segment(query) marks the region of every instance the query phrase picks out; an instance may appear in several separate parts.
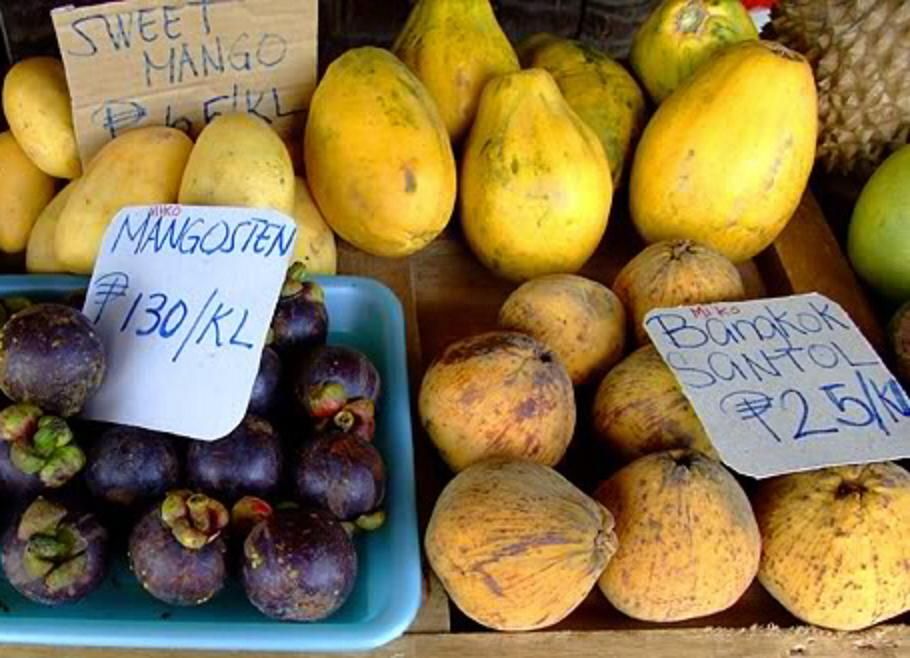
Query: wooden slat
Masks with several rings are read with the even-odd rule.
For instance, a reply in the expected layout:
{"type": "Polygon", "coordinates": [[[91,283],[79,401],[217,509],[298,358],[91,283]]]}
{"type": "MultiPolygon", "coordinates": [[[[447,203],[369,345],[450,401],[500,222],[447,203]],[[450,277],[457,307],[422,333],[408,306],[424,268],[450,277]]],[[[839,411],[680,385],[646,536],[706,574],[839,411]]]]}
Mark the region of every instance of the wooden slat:
{"type": "MultiPolygon", "coordinates": [[[[907,655],[910,650],[910,630],[904,625],[891,625],[860,633],[835,633],[806,628],[784,629],[761,627],[740,630],[716,629],[657,630],[630,632],[611,631],[510,634],[485,633],[409,635],[369,654],[374,658],[478,658],[482,657],[509,658],[575,658],[599,656],[639,656],[651,658],[672,658],[710,656],[729,658],[764,658],[805,656],[811,658],[888,658],[907,655]]],[[[65,654],[82,658],[159,658],[175,654],[160,651],[79,649],[78,653],[42,646],[30,647],[6,647],[1,654],[6,658],[56,658],[65,654]]],[[[201,652],[183,654],[195,658],[239,658],[251,655],[237,652],[201,652]]],[[[306,654],[308,658],[354,658],[365,654],[306,654]]],[[[258,658],[280,658],[296,654],[260,653],[258,658]]]]}
{"type": "Polygon", "coordinates": [[[843,253],[815,198],[807,192],[794,216],[777,240],[757,261],[767,283],[777,289],[777,294],[818,292],[827,296],[841,305],[876,349],[882,350],[885,344],[884,331],[875,311],[843,253]]]}

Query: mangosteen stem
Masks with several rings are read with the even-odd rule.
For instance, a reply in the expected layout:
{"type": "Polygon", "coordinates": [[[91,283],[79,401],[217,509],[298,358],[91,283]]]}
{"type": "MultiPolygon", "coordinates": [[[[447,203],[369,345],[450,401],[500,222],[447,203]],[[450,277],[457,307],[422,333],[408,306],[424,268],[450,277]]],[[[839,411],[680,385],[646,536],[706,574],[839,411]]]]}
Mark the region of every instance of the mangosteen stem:
{"type": "Polygon", "coordinates": [[[88,540],[74,527],[62,522],[68,513],[63,507],[40,497],[24,511],[17,528],[17,537],[26,542],[23,564],[28,574],[33,578],[42,579],[51,592],[67,588],[84,574],[88,562],[85,552],[88,546],[88,540]]]}
{"type": "Polygon", "coordinates": [[[81,449],[73,443],[74,436],[66,421],[59,417],[43,415],[40,409],[33,405],[22,404],[9,407],[0,413],[0,434],[4,439],[12,442],[10,449],[10,459],[14,466],[26,474],[37,475],[46,486],[55,488],[63,485],[82,469],[86,461],[85,456],[81,449]]]}
{"type": "Polygon", "coordinates": [[[203,494],[181,490],[169,493],[162,504],[160,512],[162,522],[171,529],[173,536],[183,547],[193,550],[197,550],[214,541],[228,524],[229,516],[227,509],[220,502],[203,494]]]}
{"type": "Polygon", "coordinates": [[[344,409],[335,415],[334,420],[335,425],[344,432],[350,431],[353,427],[356,419],[353,413],[349,409],[344,409]]]}

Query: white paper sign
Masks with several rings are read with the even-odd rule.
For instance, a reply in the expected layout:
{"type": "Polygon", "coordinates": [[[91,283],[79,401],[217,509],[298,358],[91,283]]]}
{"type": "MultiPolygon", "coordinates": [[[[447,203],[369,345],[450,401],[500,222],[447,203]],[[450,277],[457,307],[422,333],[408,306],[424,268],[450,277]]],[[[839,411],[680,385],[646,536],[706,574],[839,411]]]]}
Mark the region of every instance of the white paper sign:
{"type": "Polygon", "coordinates": [[[276,210],[168,205],[123,208],[107,229],[86,296],[84,314],[93,322],[105,346],[108,368],[102,387],[85,408],[87,418],[138,426],[209,441],[225,436],[241,422],[248,404],[266,336],[281,289],[296,236],[295,222],[276,210]]]}
{"type": "Polygon", "coordinates": [[[675,375],[724,462],[738,472],[759,478],[835,465],[867,463],[910,456],[910,399],[841,307],[821,294],[807,294],[774,299],[652,310],[645,318],[645,327],[654,344],[675,375]]]}

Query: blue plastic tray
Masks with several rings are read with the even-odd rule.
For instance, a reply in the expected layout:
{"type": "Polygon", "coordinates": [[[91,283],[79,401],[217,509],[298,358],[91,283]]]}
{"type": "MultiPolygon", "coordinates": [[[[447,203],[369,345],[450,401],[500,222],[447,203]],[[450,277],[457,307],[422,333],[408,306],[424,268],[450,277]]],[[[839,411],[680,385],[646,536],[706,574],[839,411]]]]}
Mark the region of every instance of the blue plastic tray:
{"type": "MultiPolygon", "coordinates": [[[[330,320],[329,343],[351,345],[367,354],[379,370],[384,388],[378,414],[376,443],[388,466],[387,521],[380,530],[358,536],[359,571],[355,589],[347,604],[328,620],[316,623],[287,623],[267,619],[248,603],[239,583],[232,581],[215,599],[197,608],[177,608],[164,605],[143,591],[129,570],[125,557],[116,560],[103,585],[80,603],[54,608],[43,607],[25,600],[0,576],[0,643],[31,643],[92,646],[273,651],[360,651],[380,646],[403,634],[416,615],[421,599],[420,558],[416,514],[414,466],[403,316],[399,301],[389,289],[373,280],[356,277],[318,278],[325,291],[330,320]]],[[[57,276],[0,276],[0,297],[14,295],[50,299],[86,288],[87,280],[81,277],[57,276]]]]}

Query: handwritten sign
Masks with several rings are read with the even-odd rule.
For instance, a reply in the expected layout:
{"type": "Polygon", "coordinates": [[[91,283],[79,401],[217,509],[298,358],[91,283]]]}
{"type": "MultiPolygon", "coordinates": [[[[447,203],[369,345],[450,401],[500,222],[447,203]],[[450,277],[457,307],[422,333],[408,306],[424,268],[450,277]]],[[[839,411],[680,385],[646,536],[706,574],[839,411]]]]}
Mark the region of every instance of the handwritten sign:
{"type": "Polygon", "coordinates": [[[294,221],[276,211],[170,205],[125,208],[117,215],[106,232],[84,304],[84,313],[95,325],[105,346],[108,368],[102,387],[84,410],[88,418],[138,426],[205,440],[218,439],[238,426],[247,408],[265,339],[280,292],[296,236],[294,221]]]}
{"type": "Polygon", "coordinates": [[[743,474],[760,477],[836,465],[866,463],[910,456],[910,399],[840,306],[822,295],[810,294],[775,299],[653,310],[644,320],[648,335],[677,378],[724,462],[743,474]]]}
{"type": "Polygon", "coordinates": [[[284,137],[297,131],[315,86],[317,55],[317,0],[127,0],[80,8],[69,6],[53,10],[52,16],[73,100],[74,123],[83,165],[110,139],[129,129],[145,125],[173,126],[194,135],[217,115],[230,112],[248,112],[264,118],[284,137]]]}

